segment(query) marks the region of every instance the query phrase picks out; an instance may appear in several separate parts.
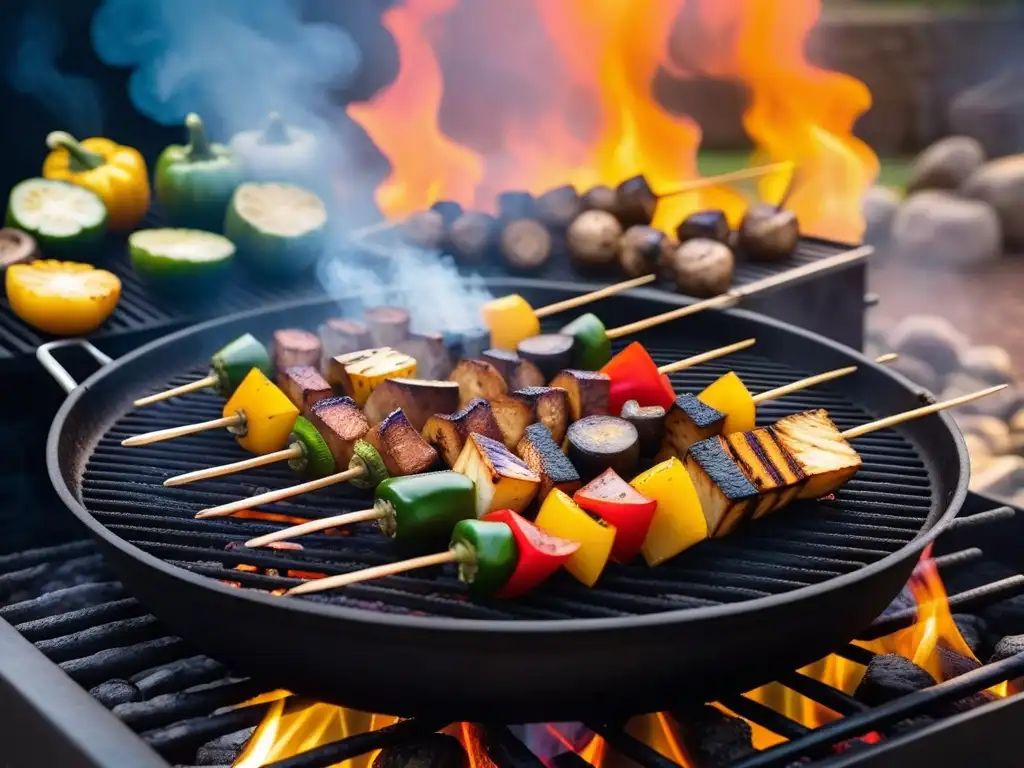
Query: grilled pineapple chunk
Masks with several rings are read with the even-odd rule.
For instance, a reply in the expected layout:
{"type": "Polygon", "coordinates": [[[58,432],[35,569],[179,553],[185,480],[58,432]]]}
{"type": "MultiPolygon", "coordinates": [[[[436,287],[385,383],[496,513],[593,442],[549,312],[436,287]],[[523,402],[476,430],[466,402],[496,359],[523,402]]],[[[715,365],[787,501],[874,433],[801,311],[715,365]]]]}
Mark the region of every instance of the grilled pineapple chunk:
{"type": "Polygon", "coordinates": [[[337,356],[328,363],[327,379],[334,387],[339,388],[347,395],[353,398],[360,408],[364,405],[375,387],[383,381],[392,378],[415,378],[417,368],[416,359],[388,347],[380,347],[337,356]]]}
{"type": "Polygon", "coordinates": [[[726,417],[724,413],[704,403],[692,394],[684,394],[677,397],[666,415],[662,445],[655,459],[659,462],[674,457],[683,459],[692,444],[721,433],[726,417]]]}
{"type": "Polygon", "coordinates": [[[696,443],[691,446],[684,460],[684,464],[697,492],[711,537],[720,537],[734,530],[755,507],[758,500],[758,491],[739,469],[723,436],[715,436],[696,443]]]}
{"type": "Polygon", "coordinates": [[[753,514],[754,519],[786,506],[796,498],[805,478],[800,466],[779,443],[769,428],[760,428],[749,431],[728,435],[726,440],[738,467],[761,495],[753,514]]]}
{"type": "Polygon", "coordinates": [[[697,397],[700,401],[726,415],[721,434],[729,434],[755,429],[756,407],[752,395],[734,372],[728,372],[704,389],[697,397]]]}
{"type": "Polygon", "coordinates": [[[833,493],[856,474],[862,463],[861,458],[845,438],[823,408],[790,415],[780,419],[771,429],[779,443],[795,461],[807,479],[796,497],[802,499],[817,499],[833,493]]]}
{"type": "Polygon", "coordinates": [[[493,511],[509,508],[520,513],[530,504],[539,489],[541,478],[520,459],[506,449],[501,442],[474,433],[469,435],[453,469],[474,481],[476,488],[476,510],[478,519],[493,511]]]}

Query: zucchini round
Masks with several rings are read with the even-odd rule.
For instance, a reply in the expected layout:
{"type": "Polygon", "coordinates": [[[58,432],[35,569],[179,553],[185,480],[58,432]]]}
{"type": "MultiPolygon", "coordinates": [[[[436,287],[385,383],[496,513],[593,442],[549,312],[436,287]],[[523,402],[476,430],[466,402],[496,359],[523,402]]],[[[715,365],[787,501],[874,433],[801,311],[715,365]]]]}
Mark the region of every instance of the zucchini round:
{"type": "Polygon", "coordinates": [[[367,441],[360,440],[355,443],[353,456],[349,465],[349,469],[360,468],[364,471],[361,476],[351,479],[350,483],[354,486],[361,489],[373,489],[381,482],[390,476],[382,458],[376,448],[367,441]]]}
{"type": "Polygon", "coordinates": [[[288,464],[291,469],[297,473],[315,478],[325,477],[336,472],[336,464],[328,445],[317,429],[306,418],[299,416],[296,420],[288,443],[298,443],[302,449],[302,456],[289,460],[288,464]]]}

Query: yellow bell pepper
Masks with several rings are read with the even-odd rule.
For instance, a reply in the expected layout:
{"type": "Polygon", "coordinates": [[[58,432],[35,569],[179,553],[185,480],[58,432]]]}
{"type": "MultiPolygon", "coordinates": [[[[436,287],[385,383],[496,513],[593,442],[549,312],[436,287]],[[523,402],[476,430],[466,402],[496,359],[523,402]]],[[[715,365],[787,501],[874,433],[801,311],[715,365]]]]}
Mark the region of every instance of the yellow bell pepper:
{"type": "Polygon", "coordinates": [[[646,497],[658,501],[654,517],[640,552],[650,567],[656,566],[709,537],[707,525],[696,489],[686,469],[677,457],[673,457],[654,466],[635,478],[630,485],[646,497]]]}
{"type": "Polygon", "coordinates": [[[519,294],[511,294],[486,303],[482,309],[483,320],[491,334],[491,345],[495,348],[515,351],[520,341],[540,334],[540,324],[530,304],[519,294]]]}
{"type": "Polygon", "coordinates": [[[13,311],[23,320],[34,327],[51,334],[65,336],[86,334],[98,328],[110,315],[118,304],[122,284],[116,275],[88,264],[47,260],[11,265],[6,271],[6,295],[13,311]]]}
{"type": "Polygon", "coordinates": [[[253,368],[223,407],[222,417],[230,417],[239,413],[243,414],[245,421],[242,427],[232,429],[239,444],[245,449],[255,454],[265,454],[282,449],[288,441],[296,420],[300,414],[299,410],[277,386],[258,368],[253,368]]]}
{"type": "Polygon", "coordinates": [[[579,543],[580,547],[565,564],[566,569],[578,580],[590,588],[596,583],[610,558],[616,534],[615,527],[586,512],[561,490],[553,489],[546,498],[538,513],[534,524],[548,534],[579,543]]]}
{"type": "Polygon", "coordinates": [[[721,434],[729,434],[749,431],[755,429],[756,407],[752,395],[737,375],[732,371],[721,376],[698,395],[700,401],[726,415],[721,434]]]}
{"type": "Polygon", "coordinates": [[[108,138],[89,138],[79,142],[67,132],[56,131],[47,136],[47,146],[52,150],[44,161],[42,175],[47,179],[67,181],[90,190],[99,196],[107,208],[109,228],[113,231],[130,231],[138,225],[150,206],[150,184],[145,160],[137,149],[117,144],[108,138]]]}

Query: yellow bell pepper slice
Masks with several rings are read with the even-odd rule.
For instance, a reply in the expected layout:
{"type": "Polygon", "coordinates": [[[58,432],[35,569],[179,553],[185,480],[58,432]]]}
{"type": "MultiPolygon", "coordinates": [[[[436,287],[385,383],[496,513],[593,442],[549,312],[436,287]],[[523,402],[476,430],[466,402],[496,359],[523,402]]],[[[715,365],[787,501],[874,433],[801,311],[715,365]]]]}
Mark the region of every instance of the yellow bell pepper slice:
{"type": "Polygon", "coordinates": [[[554,489],[549,494],[542,505],[535,521],[536,525],[548,534],[579,543],[580,547],[565,564],[566,569],[578,580],[590,588],[598,581],[610,557],[616,534],[615,527],[586,512],[561,490],[554,489]]]}
{"type": "Polygon", "coordinates": [[[256,454],[265,454],[282,449],[288,441],[294,424],[300,414],[299,410],[277,386],[267,378],[265,374],[257,368],[253,368],[245,378],[224,406],[222,416],[227,417],[240,413],[244,415],[245,421],[241,428],[232,429],[239,444],[245,449],[256,454]]]}
{"type": "Polygon", "coordinates": [[[8,267],[5,279],[6,295],[13,311],[23,320],[34,327],[51,334],[65,336],[86,334],[98,328],[112,313],[120,299],[121,283],[116,275],[83,263],[42,260],[8,267]]]}
{"type": "Polygon", "coordinates": [[[632,481],[631,486],[646,497],[658,501],[655,514],[640,552],[649,566],[657,566],[708,537],[709,533],[698,495],[688,472],[678,458],[673,457],[650,468],[632,481]]]}
{"type": "Polygon", "coordinates": [[[540,334],[541,330],[539,321],[529,303],[519,294],[511,294],[486,303],[482,309],[483,321],[490,331],[492,347],[511,351],[515,351],[519,343],[523,340],[540,334]]]}
{"type": "Polygon", "coordinates": [[[753,396],[734,372],[729,372],[720,377],[701,392],[697,397],[701,402],[727,415],[721,432],[725,435],[753,430],[755,426],[756,414],[756,407],[753,396]]]}
{"type": "Polygon", "coordinates": [[[151,196],[148,172],[145,161],[140,152],[132,147],[124,146],[106,138],[89,138],[80,142],[66,132],[58,131],[47,135],[47,146],[52,150],[44,162],[42,172],[44,178],[69,182],[90,190],[100,197],[107,209],[109,229],[125,233],[135,228],[149,209],[151,196]]]}

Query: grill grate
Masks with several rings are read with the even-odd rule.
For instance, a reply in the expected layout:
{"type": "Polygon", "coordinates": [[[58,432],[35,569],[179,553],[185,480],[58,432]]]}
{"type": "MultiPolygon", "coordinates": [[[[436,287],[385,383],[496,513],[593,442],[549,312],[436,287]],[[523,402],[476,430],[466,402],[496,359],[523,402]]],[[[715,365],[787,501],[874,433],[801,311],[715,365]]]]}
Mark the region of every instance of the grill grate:
{"type": "MultiPolygon", "coordinates": [[[[932,487],[926,468],[912,445],[891,429],[857,441],[865,467],[831,502],[799,503],[724,540],[705,542],[654,570],[638,564],[610,567],[595,589],[588,589],[561,573],[533,595],[517,601],[469,602],[451,567],[392,577],[309,598],[378,611],[499,620],[617,617],[737,602],[783,593],[855,571],[902,548],[918,534],[931,508],[932,487]]],[[[202,434],[143,448],[123,448],[119,441],[136,433],[219,416],[223,401],[212,393],[197,393],[122,415],[95,447],[82,478],[82,500],[86,508],[116,534],[152,554],[185,569],[246,588],[273,590],[300,583],[295,572],[334,574],[392,561],[394,548],[371,524],[356,525],[341,533],[305,536],[302,551],[232,549],[252,536],[280,528],[280,523],[238,519],[194,520],[198,509],[296,482],[286,467],[276,466],[180,488],[165,488],[160,483],[173,474],[240,458],[242,452],[226,431],[202,434]],[[256,572],[236,568],[255,565],[256,572]]],[[[695,391],[731,368],[756,393],[810,374],[755,354],[744,353],[671,376],[677,391],[695,391]]],[[[825,407],[843,429],[870,419],[868,415],[828,385],[762,406],[757,417],[762,424],[806,408],[825,407]]],[[[304,518],[316,518],[369,506],[370,494],[338,486],[264,508],[269,512],[304,518]]],[[[647,347],[659,365],[701,351],[681,343],[670,348],[653,344],[647,347]]],[[[195,368],[168,384],[180,384],[203,373],[195,368]]]]}

